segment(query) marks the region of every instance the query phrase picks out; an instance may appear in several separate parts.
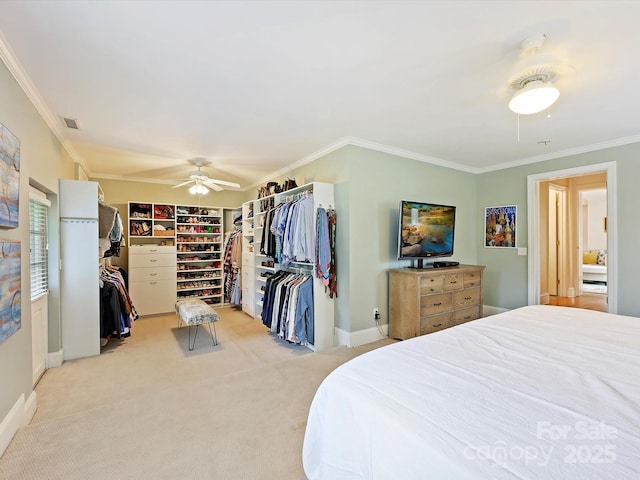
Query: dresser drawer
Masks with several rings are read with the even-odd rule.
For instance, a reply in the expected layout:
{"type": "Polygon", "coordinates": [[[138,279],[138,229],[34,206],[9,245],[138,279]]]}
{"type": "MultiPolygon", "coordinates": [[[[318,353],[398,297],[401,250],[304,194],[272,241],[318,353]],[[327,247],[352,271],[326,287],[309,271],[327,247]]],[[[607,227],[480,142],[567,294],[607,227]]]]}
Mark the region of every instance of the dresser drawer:
{"type": "Polygon", "coordinates": [[[140,254],[158,253],[176,255],[176,246],[146,245],[133,245],[129,247],[129,256],[140,254]]]}
{"type": "Polygon", "coordinates": [[[255,264],[255,257],[253,253],[247,252],[243,252],[242,257],[242,265],[243,267],[250,266],[254,266],[255,264]]]}
{"type": "Polygon", "coordinates": [[[130,281],[143,281],[166,280],[170,280],[174,281],[176,278],[176,269],[172,266],[166,267],[144,267],[130,268],[130,281]]]}
{"type": "Polygon", "coordinates": [[[146,253],[142,254],[129,255],[129,268],[150,267],[157,267],[172,266],[175,270],[176,262],[176,258],[175,254],[146,253]]]}
{"type": "Polygon", "coordinates": [[[423,317],[428,315],[435,314],[452,310],[452,294],[448,293],[429,295],[421,297],[420,302],[421,303],[420,310],[420,316],[423,317]]]}
{"type": "Polygon", "coordinates": [[[171,280],[131,281],[130,284],[130,295],[135,308],[139,315],[147,315],[172,312],[175,311],[176,293],[176,284],[175,279],[171,280]]]}
{"type": "Polygon", "coordinates": [[[421,318],[420,323],[420,335],[431,333],[442,329],[450,327],[454,325],[453,314],[450,312],[448,313],[421,318]]]}
{"type": "Polygon", "coordinates": [[[254,277],[255,273],[255,269],[251,267],[244,267],[241,269],[241,273],[243,284],[251,282],[251,281],[254,277]]]}
{"type": "Polygon", "coordinates": [[[480,306],[476,306],[472,307],[454,311],[453,314],[453,321],[454,325],[458,325],[466,322],[480,318],[480,306]]]}
{"type": "Polygon", "coordinates": [[[481,272],[470,272],[464,274],[464,288],[476,287],[480,286],[481,282],[481,272]]]}
{"type": "Polygon", "coordinates": [[[421,277],[420,282],[420,291],[421,295],[422,295],[444,291],[443,290],[444,275],[430,275],[428,276],[421,277]]]}
{"type": "Polygon", "coordinates": [[[455,309],[463,308],[467,306],[470,306],[479,304],[480,298],[480,288],[478,287],[455,292],[453,304],[455,309]]]}
{"type": "Polygon", "coordinates": [[[450,274],[444,275],[444,279],[443,288],[444,291],[461,290],[464,284],[463,281],[463,274],[459,273],[454,274],[450,274]]]}

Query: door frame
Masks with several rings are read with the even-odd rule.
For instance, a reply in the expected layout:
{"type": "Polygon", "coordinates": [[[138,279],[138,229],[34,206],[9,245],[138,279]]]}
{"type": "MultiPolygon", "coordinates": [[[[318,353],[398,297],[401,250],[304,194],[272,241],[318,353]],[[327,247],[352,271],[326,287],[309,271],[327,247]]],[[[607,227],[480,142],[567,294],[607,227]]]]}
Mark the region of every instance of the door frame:
{"type": "Polygon", "coordinates": [[[606,162],[530,175],[527,178],[528,224],[528,244],[529,248],[528,267],[528,305],[535,305],[540,304],[540,209],[540,182],[561,178],[580,176],[601,172],[605,172],[607,177],[607,216],[608,220],[607,237],[607,269],[608,309],[609,313],[617,313],[617,241],[616,162],[606,162]]]}

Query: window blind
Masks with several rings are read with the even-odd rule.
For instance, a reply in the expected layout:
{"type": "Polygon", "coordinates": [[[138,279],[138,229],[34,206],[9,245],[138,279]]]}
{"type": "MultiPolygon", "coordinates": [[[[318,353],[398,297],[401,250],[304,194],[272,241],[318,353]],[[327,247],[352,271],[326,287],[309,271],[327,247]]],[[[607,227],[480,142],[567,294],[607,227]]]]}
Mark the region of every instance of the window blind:
{"type": "Polygon", "coordinates": [[[48,292],[48,247],[47,222],[48,206],[32,198],[29,202],[30,236],[30,266],[31,288],[31,301],[48,292]]]}

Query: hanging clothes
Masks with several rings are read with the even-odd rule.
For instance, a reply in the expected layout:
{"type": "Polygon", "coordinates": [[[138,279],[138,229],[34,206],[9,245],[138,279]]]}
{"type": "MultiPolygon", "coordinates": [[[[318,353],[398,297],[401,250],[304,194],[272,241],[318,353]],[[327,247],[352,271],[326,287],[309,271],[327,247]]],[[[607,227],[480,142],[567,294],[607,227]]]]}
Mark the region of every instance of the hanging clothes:
{"type": "Polygon", "coordinates": [[[322,207],[318,207],[317,212],[316,225],[317,229],[316,234],[317,239],[316,248],[316,267],[315,271],[316,277],[321,279],[330,298],[337,297],[337,273],[335,239],[336,241],[336,225],[337,223],[335,210],[331,209],[326,210],[322,207]]]}
{"type": "Polygon", "coordinates": [[[314,340],[313,284],[312,276],[304,273],[294,273],[280,270],[267,279],[265,286],[263,308],[263,324],[268,327],[271,331],[289,342],[304,345],[313,344],[314,340]]]}
{"type": "Polygon", "coordinates": [[[240,270],[242,259],[242,231],[237,229],[226,234],[224,245],[224,257],[223,268],[225,276],[224,291],[225,302],[228,302],[234,305],[241,305],[240,270]]]}
{"type": "Polygon", "coordinates": [[[316,236],[314,229],[313,202],[313,196],[305,192],[303,196],[291,201],[282,203],[267,212],[265,216],[265,223],[263,231],[260,251],[265,255],[273,257],[276,262],[286,265],[292,262],[315,263],[316,236]]]}
{"type": "Polygon", "coordinates": [[[100,273],[100,335],[102,339],[107,339],[113,337],[120,338],[124,336],[129,336],[133,321],[137,319],[138,315],[128,293],[126,277],[123,270],[118,267],[105,264],[100,273]]]}

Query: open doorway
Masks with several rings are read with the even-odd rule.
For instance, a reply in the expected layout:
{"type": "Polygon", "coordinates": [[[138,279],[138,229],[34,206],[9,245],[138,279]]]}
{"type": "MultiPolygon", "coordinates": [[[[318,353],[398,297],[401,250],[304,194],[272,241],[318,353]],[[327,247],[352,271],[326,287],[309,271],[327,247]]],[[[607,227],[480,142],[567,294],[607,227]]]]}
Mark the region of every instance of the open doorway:
{"type": "Polygon", "coordinates": [[[529,304],[557,304],[602,310],[617,313],[617,297],[615,289],[615,235],[616,231],[615,178],[615,163],[611,162],[528,176],[529,265],[529,304]],[[590,249],[591,241],[600,255],[600,261],[606,276],[606,292],[594,295],[583,288],[583,252],[590,249]],[[604,229],[605,217],[607,222],[604,243],[601,238],[589,239],[584,229],[591,224],[595,228],[596,221],[584,216],[583,200],[591,198],[589,192],[600,189],[601,199],[593,199],[595,215],[604,217],[599,221],[604,229]]]}
{"type": "Polygon", "coordinates": [[[606,189],[596,184],[595,188],[587,188],[579,190],[579,214],[580,250],[582,254],[582,263],[581,267],[582,281],[580,285],[582,294],[607,295],[607,259],[608,255],[607,242],[607,216],[606,189]]]}

